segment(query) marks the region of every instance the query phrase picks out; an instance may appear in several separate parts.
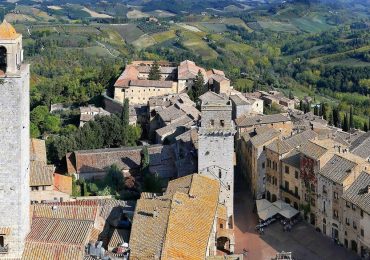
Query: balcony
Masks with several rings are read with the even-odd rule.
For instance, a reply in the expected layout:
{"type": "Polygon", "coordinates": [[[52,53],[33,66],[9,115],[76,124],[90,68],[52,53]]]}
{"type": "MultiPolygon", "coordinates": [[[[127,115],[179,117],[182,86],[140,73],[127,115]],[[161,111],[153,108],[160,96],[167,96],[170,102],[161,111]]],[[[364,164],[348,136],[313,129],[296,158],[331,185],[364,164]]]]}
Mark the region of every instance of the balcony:
{"type": "Polygon", "coordinates": [[[298,199],[300,199],[300,196],[294,192],[288,189],[283,186],[280,186],[280,189],[285,192],[289,194],[298,199]]]}
{"type": "Polygon", "coordinates": [[[4,245],[6,246],[0,246],[0,254],[7,254],[8,252],[8,248],[9,250],[8,245],[4,245]]]}

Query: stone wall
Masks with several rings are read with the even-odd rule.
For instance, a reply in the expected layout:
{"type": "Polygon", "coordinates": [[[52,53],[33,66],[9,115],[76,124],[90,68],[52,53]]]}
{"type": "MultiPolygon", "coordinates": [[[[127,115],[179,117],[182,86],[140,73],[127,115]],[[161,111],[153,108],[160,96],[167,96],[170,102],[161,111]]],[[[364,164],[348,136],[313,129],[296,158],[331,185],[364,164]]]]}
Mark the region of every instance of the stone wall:
{"type": "Polygon", "coordinates": [[[19,258],[23,251],[25,238],[29,230],[29,161],[30,163],[29,147],[29,65],[21,66],[20,75],[6,78],[1,86],[0,105],[1,109],[0,118],[0,142],[1,146],[0,157],[0,210],[1,214],[0,223],[0,227],[7,227],[11,228],[11,233],[5,237],[5,244],[9,244],[9,253],[5,255],[0,255],[0,259],[4,257],[11,258],[19,258]]]}

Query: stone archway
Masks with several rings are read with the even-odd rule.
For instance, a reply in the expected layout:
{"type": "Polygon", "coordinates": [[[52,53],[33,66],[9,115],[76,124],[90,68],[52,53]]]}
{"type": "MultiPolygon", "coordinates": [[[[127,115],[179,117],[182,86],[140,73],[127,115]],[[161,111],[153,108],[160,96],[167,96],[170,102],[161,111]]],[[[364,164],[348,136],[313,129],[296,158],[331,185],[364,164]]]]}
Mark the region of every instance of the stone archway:
{"type": "Polygon", "coordinates": [[[7,50],[4,46],[0,46],[0,70],[5,74],[7,70],[7,50]]]}

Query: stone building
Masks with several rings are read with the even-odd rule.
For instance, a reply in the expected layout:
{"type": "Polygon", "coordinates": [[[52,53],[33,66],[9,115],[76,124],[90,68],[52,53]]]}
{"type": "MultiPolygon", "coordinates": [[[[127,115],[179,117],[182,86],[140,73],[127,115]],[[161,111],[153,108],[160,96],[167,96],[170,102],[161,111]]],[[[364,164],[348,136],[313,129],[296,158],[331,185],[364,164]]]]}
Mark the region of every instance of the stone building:
{"type": "Polygon", "coordinates": [[[237,129],[239,136],[243,132],[249,132],[254,129],[259,127],[264,126],[275,129],[281,132],[283,136],[287,136],[291,135],[293,128],[293,124],[289,117],[283,114],[263,115],[253,115],[243,114],[243,115],[235,119],[236,127],[237,125],[237,129]]]}
{"type": "Polygon", "coordinates": [[[275,140],[280,137],[280,132],[274,129],[266,127],[261,127],[249,133],[243,132],[239,143],[240,147],[238,150],[238,165],[240,170],[246,179],[248,183],[254,198],[260,199],[265,197],[266,187],[265,188],[266,180],[266,146],[275,140]]]}
{"type": "Polygon", "coordinates": [[[211,101],[202,104],[202,115],[201,124],[199,128],[198,153],[198,173],[220,180],[221,184],[221,188],[219,198],[219,202],[225,205],[227,210],[228,226],[232,229],[234,220],[233,215],[234,174],[234,166],[235,162],[234,153],[234,142],[235,128],[232,119],[232,109],[231,102],[226,100],[222,101],[211,101]]]}
{"type": "Polygon", "coordinates": [[[202,74],[204,80],[204,84],[213,89],[218,93],[229,94],[232,88],[230,85],[230,80],[226,78],[224,72],[219,70],[211,70],[207,72],[204,68],[198,66],[192,61],[186,60],[177,65],[173,63],[163,61],[158,63],[161,77],[159,80],[149,80],[149,74],[154,62],[152,61],[135,61],[128,65],[114,84],[114,100],[122,103],[124,99],[128,98],[131,105],[147,105],[150,98],[159,96],[183,93],[191,89],[199,72],[202,74]]]}
{"type": "Polygon", "coordinates": [[[0,27],[0,85],[2,93],[0,99],[1,112],[0,117],[1,126],[0,127],[1,148],[0,155],[0,210],[1,214],[0,223],[0,258],[12,259],[21,257],[24,247],[25,238],[30,229],[29,220],[29,207],[30,203],[29,194],[29,164],[30,160],[29,125],[29,80],[30,76],[29,65],[23,63],[22,35],[17,33],[15,29],[9,23],[4,20],[0,27]]]}
{"type": "Polygon", "coordinates": [[[341,237],[340,227],[343,222],[343,210],[340,203],[340,199],[344,193],[355,180],[362,170],[362,162],[356,158],[348,158],[347,154],[335,154],[325,165],[320,171],[317,178],[318,180],[317,189],[319,194],[317,204],[317,226],[322,232],[322,233],[339,241],[343,241],[343,237],[341,237]]]}
{"type": "Polygon", "coordinates": [[[38,203],[54,201],[54,202],[61,201],[69,201],[72,190],[72,177],[58,174],[55,173],[55,169],[54,165],[47,165],[46,150],[45,141],[37,139],[31,139],[30,160],[30,179],[29,183],[30,187],[30,198],[31,204],[38,203]]]}
{"type": "Polygon", "coordinates": [[[356,252],[356,253],[360,254],[363,259],[369,259],[370,255],[370,173],[363,171],[356,179],[348,189],[344,193],[341,200],[341,204],[343,209],[343,216],[342,227],[340,230],[341,235],[339,236],[344,239],[341,241],[345,247],[356,252]]]}

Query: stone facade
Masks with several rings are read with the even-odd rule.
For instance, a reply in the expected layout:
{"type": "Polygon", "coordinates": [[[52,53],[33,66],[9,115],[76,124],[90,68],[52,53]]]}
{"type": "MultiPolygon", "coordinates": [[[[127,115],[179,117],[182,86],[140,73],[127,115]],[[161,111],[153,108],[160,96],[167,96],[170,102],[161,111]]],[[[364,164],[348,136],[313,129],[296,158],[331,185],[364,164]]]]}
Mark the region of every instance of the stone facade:
{"type": "Polygon", "coordinates": [[[11,26],[4,21],[0,28],[0,46],[1,50],[7,57],[5,76],[0,84],[2,92],[0,99],[1,112],[0,117],[0,140],[2,148],[0,154],[0,210],[1,214],[0,223],[0,235],[3,245],[0,245],[0,249],[5,249],[5,254],[0,254],[0,259],[4,258],[8,258],[16,259],[21,257],[24,247],[25,238],[30,229],[29,218],[29,164],[30,160],[29,123],[29,80],[30,74],[29,69],[29,65],[22,64],[23,53],[22,46],[22,36],[18,34],[12,29],[13,33],[8,37],[3,37],[4,23],[11,26]]]}
{"type": "Polygon", "coordinates": [[[217,179],[221,180],[221,186],[219,199],[220,203],[225,205],[227,210],[228,225],[231,229],[233,225],[233,204],[234,182],[234,140],[235,130],[232,118],[232,109],[230,101],[211,101],[202,105],[202,116],[201,125],[199,129],[199,138],[198,143],[199,147],[198,154],[198,172],[217,179]]]}

